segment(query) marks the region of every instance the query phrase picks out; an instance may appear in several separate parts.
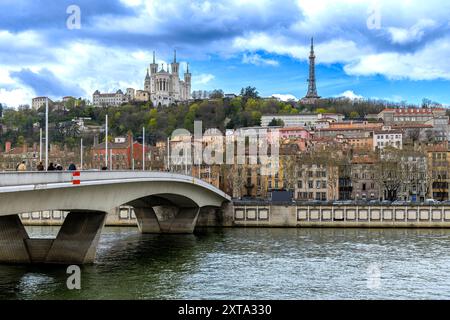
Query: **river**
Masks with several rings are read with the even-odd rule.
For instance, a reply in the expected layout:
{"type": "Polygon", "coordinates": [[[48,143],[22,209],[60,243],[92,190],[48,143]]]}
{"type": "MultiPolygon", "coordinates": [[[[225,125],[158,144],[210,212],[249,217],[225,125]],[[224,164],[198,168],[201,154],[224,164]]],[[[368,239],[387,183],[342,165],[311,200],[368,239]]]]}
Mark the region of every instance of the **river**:
{"type": "MultiPolygon", "coordinates": [[[[102,235],[95,265],[81,266],[81,290],[68,290],[66,284],[67,277],[66,266],[24,266],[0,265],[0,299],[450,299],[450,230],[404,229],[243,229],[235,228],[201,230],[194,235],[141,235],[136,228],[105,228],[102,235]]],[[[54,237],[58,229],[52,227],[26,227],[32,237],[54,237]]]]}

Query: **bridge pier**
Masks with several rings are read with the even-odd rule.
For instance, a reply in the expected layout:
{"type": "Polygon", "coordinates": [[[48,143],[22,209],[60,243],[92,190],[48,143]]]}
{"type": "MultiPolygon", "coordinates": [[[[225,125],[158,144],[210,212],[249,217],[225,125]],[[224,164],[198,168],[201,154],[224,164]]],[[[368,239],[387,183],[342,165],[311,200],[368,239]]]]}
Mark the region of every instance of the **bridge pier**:
{"type": "Polygon", "coordinates": [[[95,259],[96,250],[100,237],[101,231],[105,222],[106,213],[102,212],[70,212],[66,218],[56,238],[57,239],[30,239],[18,215],[4,216],[0,218],[0,263],[10,263],[21,264],[38,263],[61,264],[82,264],[93,263],[95,259]]]}
{"type": "Polygon", "coordinates": [[[139,208],[134,208],[139,228],[141,232],[150,234],[155,233],[159,234],[163,233],[168,234],[193,234],[200,212],[200,207],[190,208],[185,208],[183,207],[179,208],[171,206],[157,207],[158,214],[153,207],[139,208]]]}

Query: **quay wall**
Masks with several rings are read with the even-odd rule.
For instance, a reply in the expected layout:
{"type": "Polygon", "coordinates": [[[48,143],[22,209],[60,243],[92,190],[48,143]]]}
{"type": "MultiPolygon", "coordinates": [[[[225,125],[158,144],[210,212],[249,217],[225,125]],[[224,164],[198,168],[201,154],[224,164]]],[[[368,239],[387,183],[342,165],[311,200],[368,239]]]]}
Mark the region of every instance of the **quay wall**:
{"type": "MultiPolygon", "coordinates": [[[[298,228],[306,227],[333,228],[450,228],[450,205],[444,205],[373,206],[363,205],[323,205],[280,204],[260,203],[245,203],[237,202],[225,205],[221,208],[203,208],[197,223],[197,227],[275,227],[298,228]]],[[[46,211],[44,212],[25,213],[20,215],[25,226],[60,226],[68,212],[56,211],[46,211]]],[[[107,215],[106,226],[137,226],[134,210],[130,207],[120,207],[107,215]]]]}

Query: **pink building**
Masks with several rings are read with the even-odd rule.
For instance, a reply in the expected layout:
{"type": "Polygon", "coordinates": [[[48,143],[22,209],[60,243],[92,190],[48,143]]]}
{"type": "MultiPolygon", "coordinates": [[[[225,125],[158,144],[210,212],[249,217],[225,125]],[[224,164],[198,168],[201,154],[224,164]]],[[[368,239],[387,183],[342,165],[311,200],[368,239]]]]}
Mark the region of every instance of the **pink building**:
{"type": "Polygon", "coordinates": [[[311,137],[310,132],[304,128],[300,127],[289,127],[285,128],[280,128],[279,131],[280,138],[281,140],[288,139],[298,139],[300,138],[305,140],[309,140],[311,137]]]}

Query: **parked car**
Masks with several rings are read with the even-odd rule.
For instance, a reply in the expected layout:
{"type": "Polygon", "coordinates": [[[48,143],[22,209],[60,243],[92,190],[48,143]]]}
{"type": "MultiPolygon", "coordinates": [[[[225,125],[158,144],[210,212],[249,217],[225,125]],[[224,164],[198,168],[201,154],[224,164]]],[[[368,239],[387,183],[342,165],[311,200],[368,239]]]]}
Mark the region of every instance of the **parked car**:
{"type": "Polygon", "coordinates": [[[434,199],[426,199],[424,203],[427,204],[439,204],[440,202],[434,199]]]}

